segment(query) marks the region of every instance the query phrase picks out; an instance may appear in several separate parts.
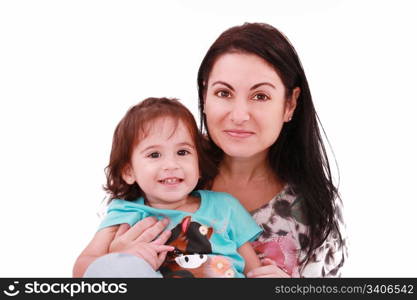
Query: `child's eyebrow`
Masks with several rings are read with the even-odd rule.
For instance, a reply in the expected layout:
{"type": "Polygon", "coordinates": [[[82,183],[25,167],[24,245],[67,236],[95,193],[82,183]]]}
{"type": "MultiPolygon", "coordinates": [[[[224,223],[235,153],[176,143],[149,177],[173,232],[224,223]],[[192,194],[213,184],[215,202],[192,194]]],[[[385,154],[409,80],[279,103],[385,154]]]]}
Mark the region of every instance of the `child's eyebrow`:
{"type": "Polygon", "coordinates": [[[187,142],[181,142],[183,143],[178,143],[177,146],[187,146],[193,148],[195,148],[194,144],[191,144],[187,142]]]}
{"type": "Polygon", "coordinates": [[[161,145],[151,145],[141,150],[140,153],[143,153],[148,151],[148,150],[161,147],[161,145]]]}
{"type": "MultiPolygon", "coordinates": [[[[141,150],[140,153],[143,153],[149,151],[151,149],[157,149],[163,147],[163,145],[154,144],[156,145],[151,145],[141,150]]],[[[187,142],[183,142],[176,144],[177,147],[186,146],[187,146],[194,149],[195,148],[194,144],[191,144],[187,142]]]]}

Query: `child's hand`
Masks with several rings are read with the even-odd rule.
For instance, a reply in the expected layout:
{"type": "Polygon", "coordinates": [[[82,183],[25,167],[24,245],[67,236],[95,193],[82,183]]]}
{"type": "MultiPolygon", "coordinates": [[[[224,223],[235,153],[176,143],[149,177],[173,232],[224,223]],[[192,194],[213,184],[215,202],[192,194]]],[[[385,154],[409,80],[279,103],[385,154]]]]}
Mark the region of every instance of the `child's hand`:
{"type": "Polygon", "coordinates": [[[129,253],[145,259],[156,271],[165,259],[167,252],[175,249],[171,246],[164,245],[170,236],[172,231],[166,231],[162,232],[169,223],[170,222],[166,219],[159,221],[152,217],[148,217],[140,221],[131,227],[127,224],[121,224],[119,227],[114,239],[111,243],[109,248],[109,252],[114,252],[129,253]]]}

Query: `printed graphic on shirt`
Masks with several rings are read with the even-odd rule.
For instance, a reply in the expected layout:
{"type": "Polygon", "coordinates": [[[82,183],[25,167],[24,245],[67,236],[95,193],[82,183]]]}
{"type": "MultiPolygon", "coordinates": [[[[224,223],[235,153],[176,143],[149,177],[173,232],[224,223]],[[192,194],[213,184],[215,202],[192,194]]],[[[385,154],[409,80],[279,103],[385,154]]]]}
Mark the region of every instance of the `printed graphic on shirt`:
{"type": "Polygon", "coordinates": [[[196,277],[200,278],[221,277],[234,277],[235,273],[231,263],[226,257],[220,256],[212,255],[212,246],[210,242],[210,238],[213,233],[213,228],[190,220],[192,216],[187,216],[175,227],[172,230],[171,238],[165,244],[174,246],[175,250],[168,253],[166,258],[160,269],[160,271],[165,278],[179,278],[196,277]]]}

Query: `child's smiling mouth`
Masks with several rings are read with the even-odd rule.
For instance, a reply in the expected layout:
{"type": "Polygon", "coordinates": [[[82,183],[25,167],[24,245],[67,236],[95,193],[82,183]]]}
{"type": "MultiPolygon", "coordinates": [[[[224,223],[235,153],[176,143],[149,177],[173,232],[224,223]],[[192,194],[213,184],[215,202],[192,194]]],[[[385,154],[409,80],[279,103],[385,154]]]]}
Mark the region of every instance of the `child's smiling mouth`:
{"type": "Polygon", "coordinates": [[[174,177],[170,177],[166,178],[158,180],[158,182],[166,185],[174,185],[182,182],[183,180],[182,178],[174,177]]]}

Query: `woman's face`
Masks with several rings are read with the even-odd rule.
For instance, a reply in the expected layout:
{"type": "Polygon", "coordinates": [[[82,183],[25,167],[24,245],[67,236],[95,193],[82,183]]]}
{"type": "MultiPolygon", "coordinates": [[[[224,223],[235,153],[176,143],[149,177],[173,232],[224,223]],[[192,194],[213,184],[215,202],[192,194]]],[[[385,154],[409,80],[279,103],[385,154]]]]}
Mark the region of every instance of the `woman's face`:
{"type": "Polygon", "coordinates": [[[284,122],[289,121],[295,108],[300,88],[295,88],[290,99],[285,99],[285,88],[280,78],[274,69],[263,59],[253,54],[235,53],[228,53],[219,57],[214,64],[207,83],[207,92],[205,100],[204,111],[207,121],[208,130],[213,141],[229,156],[239,158],[246,158],[261,154],[266,154],[279,135],[284,122]]]}

